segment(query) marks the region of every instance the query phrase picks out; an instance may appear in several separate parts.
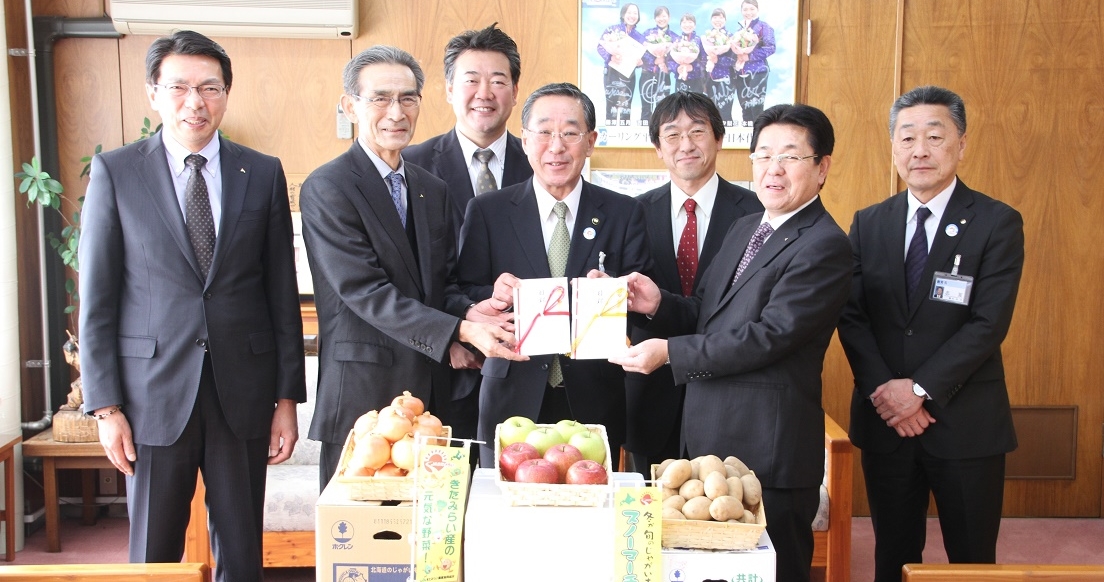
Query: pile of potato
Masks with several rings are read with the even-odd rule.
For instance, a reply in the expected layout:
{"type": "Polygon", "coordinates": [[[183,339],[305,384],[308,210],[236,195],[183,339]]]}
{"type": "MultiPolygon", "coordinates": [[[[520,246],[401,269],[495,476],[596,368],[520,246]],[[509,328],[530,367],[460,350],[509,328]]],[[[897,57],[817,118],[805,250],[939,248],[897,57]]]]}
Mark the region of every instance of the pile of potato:
{"type": "Polygon", "coordinates": [[[714,455],[705,455],[691,460],[681,459],[668,459],[656,467],[655,477],[664,494],[662,519],[755,523],[762,497],[762,490],[760,482],[744,463],[734,456],[730,456],[723,460],[714,455]]]}

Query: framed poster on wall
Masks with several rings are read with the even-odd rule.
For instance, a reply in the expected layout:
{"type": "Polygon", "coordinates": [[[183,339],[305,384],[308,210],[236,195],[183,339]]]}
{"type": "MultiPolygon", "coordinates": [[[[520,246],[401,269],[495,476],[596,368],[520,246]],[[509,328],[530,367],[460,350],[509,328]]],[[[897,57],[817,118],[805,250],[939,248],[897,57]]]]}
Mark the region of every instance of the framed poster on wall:
{"type": "Polygon", "coordinates": [[[580,0],[580,87],[596,105],[598,147],[649,147],[648,126],[654,105],[667,95],[680,89],[708,94],[721,111],[726,128],[724,148],[749,148],[753,120],[763,109],[779,103],[792,103],[796,94],[799,0],[711,0],[630,2],[623,0],[580,0]]]}

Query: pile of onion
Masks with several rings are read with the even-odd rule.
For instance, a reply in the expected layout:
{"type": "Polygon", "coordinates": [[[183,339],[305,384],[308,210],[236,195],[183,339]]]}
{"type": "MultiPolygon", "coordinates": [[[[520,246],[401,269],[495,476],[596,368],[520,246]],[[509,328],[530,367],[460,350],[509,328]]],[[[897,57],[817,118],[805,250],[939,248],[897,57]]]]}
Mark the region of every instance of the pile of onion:
{"type": "MultiPolygon", "coordinates": [[[[405,390],[401,395],[394,398],[391,404],[378,411],[369,411],[358,418],[353,429],[353,448],[343,474],[347,476],[404,476],[415,467],[414,452],[415,436],[446,437],[446,431],[440,419],[425,410],[424,402],[405,390]]],[[[444,439],[429,439],[429,444],[444,444],[444,439]]]]}

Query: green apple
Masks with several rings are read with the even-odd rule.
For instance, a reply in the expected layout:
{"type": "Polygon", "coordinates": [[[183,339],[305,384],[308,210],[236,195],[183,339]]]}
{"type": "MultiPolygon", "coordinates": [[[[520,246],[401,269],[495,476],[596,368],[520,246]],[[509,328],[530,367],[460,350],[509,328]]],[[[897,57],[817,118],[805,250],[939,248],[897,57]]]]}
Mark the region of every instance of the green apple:
{"type": "Polygon", "coordinates": [[[555,424],[555,429],[563,436],[565,440],[569,441],[572,436],[578,433],[588,431],[587,427],[583,424],[571,419],[564,419],[555,424]]]}
{"type": "Polygon", "coordinates": [[[566,440],[554,427],[548,426],[541,426],[531,430],[524,440],[535,447],[542,456],[550,449],[556,445],[565,444],[566,440]]]}
{"type": "Polygon", "coordinates": [[[600,434],[588,431],[575,434],[570,438],[569,443],[579,449],[585,459],[593,461],[599,464],[604,464],[606,457],[606,446],[600,434]]]}
{"type": "Polygon", "coordinates": [[[499,427],[499,432],[500,444],[503,449],[516,442],[524,442],[527,436],[536,426],[534,422],[528,418],[520,416],[516,416],[506,419],[499,427]]]}

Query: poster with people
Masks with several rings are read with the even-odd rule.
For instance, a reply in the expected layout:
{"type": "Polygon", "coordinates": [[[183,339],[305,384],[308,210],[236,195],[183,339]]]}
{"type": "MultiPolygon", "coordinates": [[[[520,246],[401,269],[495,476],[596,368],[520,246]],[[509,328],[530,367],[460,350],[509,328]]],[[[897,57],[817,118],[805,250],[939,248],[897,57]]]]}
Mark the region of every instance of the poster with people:
{"type": "Polygon", "coordinates": [[[580,87],[595,104],[597,116],[598,147],[652,147],[648,137],[648,123],[655,104],[674,91],[684,90],[704,93],[711,97],[721,111],[726,128],[724,148],[749,148],[753,119],[768,106],[793,102],[796,93],[797,29],[798,0],[741,0],[629,2],[625,0],[581,0],[580,63],[580,87]]]}

